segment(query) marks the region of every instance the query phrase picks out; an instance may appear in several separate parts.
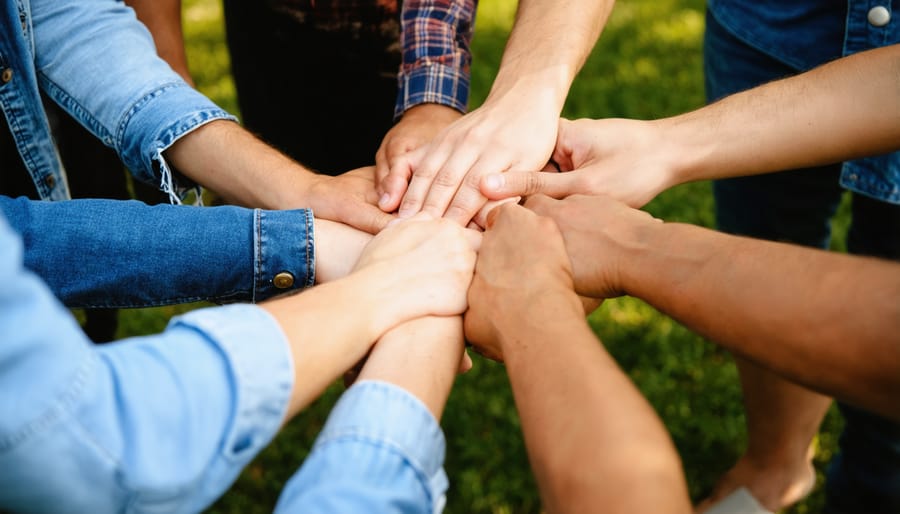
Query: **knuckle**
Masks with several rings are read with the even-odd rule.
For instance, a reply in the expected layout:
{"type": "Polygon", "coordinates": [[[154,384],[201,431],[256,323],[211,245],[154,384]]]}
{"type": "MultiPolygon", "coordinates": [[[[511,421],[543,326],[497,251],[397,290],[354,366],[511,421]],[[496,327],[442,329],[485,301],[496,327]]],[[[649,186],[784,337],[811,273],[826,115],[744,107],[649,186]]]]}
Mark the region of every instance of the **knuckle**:
{"type": "Polygon", "coordinates": [[[454,187],[458,185],[460,181],[456,174],[450,171],[442,171],[436,175],[434,181],[434,185],[437,186],[447,188],[454,187]]]}

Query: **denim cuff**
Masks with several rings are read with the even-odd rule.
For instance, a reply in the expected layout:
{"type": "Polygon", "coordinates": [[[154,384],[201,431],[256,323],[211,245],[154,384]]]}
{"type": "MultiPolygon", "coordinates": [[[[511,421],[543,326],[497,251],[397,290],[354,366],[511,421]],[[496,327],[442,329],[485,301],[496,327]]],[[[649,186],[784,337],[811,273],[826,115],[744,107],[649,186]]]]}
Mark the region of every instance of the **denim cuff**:
{"type": "Polygon", "coordinates": [[[218,119],[237,121],[235,117],[223,110],[210,100],[183,82],[173,82],[162,85],[139,100],[123,118],[118,127],[115,137],[115,147],[119,149],[125,164],[140,181],[155,185],[168,194],[174,203],[179,203],[184,193],[196,185],[182,176],[176,177],[161,154],[180,138],[205,124],[218,119]],[[172,113],[181,113],[176,119],[172,113]]]}
{"type": "Polygon", "coordinates": [[[469,74],[455,67],[437,63],[427,63],[408,72],[401,71],[398,77],[398,94],[394,114],[395,118],[401,117],[405,111],[414,106],[425,103],[435,103],[451,107],[463,113],[466,112],[469,93],[469,74]]]}
{"type": "Polygon", "coordinates": [[[356,383],[346,391],[333,409],[315,444],[314,449],[339,440],[362,440],[389,447],[403,458],[416,472],[427,486],[433,504],[441,505],[449,482],[442,468],[445,455],[445,439],[438,422],[422,402],[403,388],[386,382],[368,380],[356,383]]]}
{"type": "Polygon", "coordinates": [[[254,213],[254,277],[253,302],[258,302],[279,294],[298,289],[310,287],[315,284],[315,267],[314,218],[311,210],[307,209],[284,211],[270,211],[256,209],[254,213]]]}

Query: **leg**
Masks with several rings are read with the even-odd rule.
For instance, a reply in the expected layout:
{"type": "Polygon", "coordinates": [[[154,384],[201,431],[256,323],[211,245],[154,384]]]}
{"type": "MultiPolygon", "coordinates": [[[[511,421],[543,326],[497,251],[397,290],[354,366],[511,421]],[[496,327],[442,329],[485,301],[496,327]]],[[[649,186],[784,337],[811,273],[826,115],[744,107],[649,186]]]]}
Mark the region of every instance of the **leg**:
{"type": "MultiPolygon", "coordinates": [[[[879,417],[844,404],[838,403],[845,420],[845,427],[840,439],[840,452],[831,464],[826,485],[826,513],[833,514],[864,512],[875,514],[900,512],[900,424],[879,417]]],[[[900,205],[893,205],[854,194],[853,201],[853,219],[848,238],[849,252],[896,260],[900,260],[900,205]]]]}
{"type": "MultiPolygon", "coordinates": [[[[768,509],[777,510],[797,501],[810,492],[815,480],[809,446],[830,404],[829,399],[781,379],[773,373],[741,359],[736,359],[741,378],[747,419],[748,447],[741,459],[722,478],[708,499],[697,506],[701,512],[743,485],[768,509]]],[[[749,177],[717,182],[714,187],[719,228],[727,232],[769,239],[788,241],[811,246],[827,247],[830,237],[830,221],[840,200],[841,190],[838,184],[839,168],[833,167],[798,170],[767,176],[749,177]]],[[[708,14],[705,47],[707,96],[711,100],[796,72],[737,41],[708,14]]]]}
{"type": "Polygon", "coordinates": [[[393,2],[328,3],[272,1],[256,3],[239,0],[225,0],[227,37],[243,121],[247,128],[295,159],[323,173],[335,174],[374,163],[374,156],[384,134],[391,127],[396,96],[396,75],[400,61],[399,38],[399,14],[393,2]]]}

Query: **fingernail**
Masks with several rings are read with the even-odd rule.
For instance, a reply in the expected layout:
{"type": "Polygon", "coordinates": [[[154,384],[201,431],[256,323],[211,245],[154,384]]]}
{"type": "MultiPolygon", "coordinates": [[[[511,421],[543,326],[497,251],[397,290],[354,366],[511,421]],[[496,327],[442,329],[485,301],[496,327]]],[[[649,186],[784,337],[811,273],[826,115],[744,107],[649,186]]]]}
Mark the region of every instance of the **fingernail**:
{"type": "Polygon", "coordinates": [[[380,198],[378,203],[381,208],[385,207],[388,203],[390,199],[390,195],[388,193],[384,193],[380,198]]]}
{"type": "Polygon", "coordinates": [[[500,175],[488,175],[485,179],[485,185],[488,189],[493,190],[498,190],[502,187],[503,183],[503,177],[500,175]]]}

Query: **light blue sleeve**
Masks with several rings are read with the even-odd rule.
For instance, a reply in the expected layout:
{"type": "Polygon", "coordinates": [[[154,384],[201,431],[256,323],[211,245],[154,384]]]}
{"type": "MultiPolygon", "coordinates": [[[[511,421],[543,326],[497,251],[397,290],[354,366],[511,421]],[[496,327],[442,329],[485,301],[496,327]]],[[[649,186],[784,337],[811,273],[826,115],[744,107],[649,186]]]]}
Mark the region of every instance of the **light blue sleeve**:
{"type": "Polygon", "coordinates": [[[229,487],[244,466],[273,438],[284,418],[293,383],[293,366],[283,333],[268,313],[254,306],[240,305],[196,311],[174,320],[163,334],[95,347],[85,337],[74,319],[53,297],[39,279],[22,267],[22,245],[0,216],[0,420],[0,510],[39,512],[196,512],[208,506],[229,487]]]}
{"type": "Polygon", "coordinates": [[[151,34],[137,19],[132,9],[122,3],[109,0],[30,0],[35,58],[39,85],[44,92],[103,142],[116,150],[126,165],[137,178],[170,193],[177,204],[177,193],[193,185],[188,180],[179,186],[161,153],[179,138],[204,124],[217,119],[236,119],[192,88],[158,56],[151,34]]]}
{"type": "Polygon", "coordinates": [[[438,423],[421,401],[400,387],[384,382],[364,381],[354,385],[343,395],[332,411],[307,460],[286,486],[276,507],[276,513],[437,513],[443,510],[448,482],[442,467],[445,453],[445,439],[438,423]]]}

